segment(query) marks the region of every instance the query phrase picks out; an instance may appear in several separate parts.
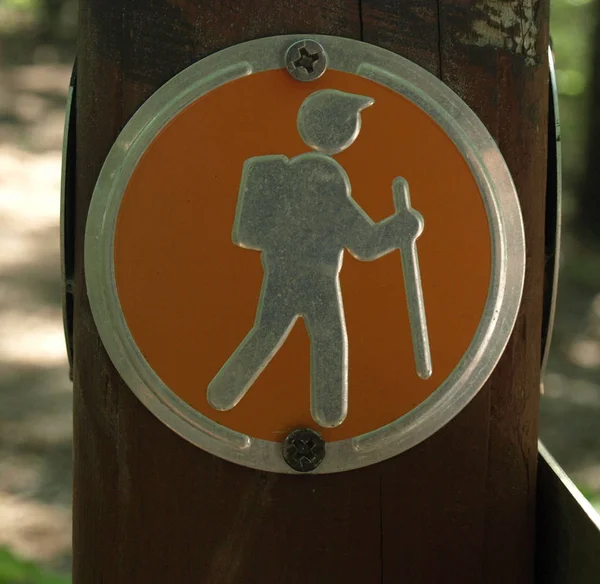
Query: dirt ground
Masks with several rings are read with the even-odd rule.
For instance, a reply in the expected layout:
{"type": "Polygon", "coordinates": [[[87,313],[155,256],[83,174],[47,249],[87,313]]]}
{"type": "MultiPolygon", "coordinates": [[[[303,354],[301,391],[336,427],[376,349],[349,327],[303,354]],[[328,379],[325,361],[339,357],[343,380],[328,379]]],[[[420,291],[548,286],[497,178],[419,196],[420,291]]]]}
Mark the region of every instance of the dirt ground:
{"type": "MultiPolygon", "coordinates": [[[[59,250],[59,187],[64,108],[71,66],[72,48],[61,51],[42,45],[20,60],[4,60],[0,67],[0,524],[0,547],[6,545],[21,555],[67,573],[70,569],[70,522],[72,439],[71,386],[68,375],[61,316],[59,250]]],[[[582,250],[570,242],[565,249],[565,276],[562,281],[554,347],[547,374],[541,410],[541,435],[547,446],[588,495],[600,495],[600,281],[580,285],[576,271],[569,270],[569,258],[581,256],[582,250]]],[[[587,271],[597,270],[599,257],[586,252],[587,271]]]]}

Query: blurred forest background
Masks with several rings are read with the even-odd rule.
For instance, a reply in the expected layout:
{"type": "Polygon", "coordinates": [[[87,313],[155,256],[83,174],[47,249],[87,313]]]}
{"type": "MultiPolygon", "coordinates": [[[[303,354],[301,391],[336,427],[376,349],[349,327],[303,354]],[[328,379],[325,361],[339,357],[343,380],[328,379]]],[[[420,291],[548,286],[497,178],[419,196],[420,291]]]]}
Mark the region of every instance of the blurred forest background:
{"type": "MultiPolygon", "coordinates": [[[[70,566],[72,451],[71,393],[62,328],[58,237],[61,152],[65,102],[75,50],[77,11],[76,0],[0,0],[0,584],[63,584],[69,581],[70,566]]],[[[560,98],[564,174],[563,243],[557,320],[541,409],[541,435],[548,448],[596,507],[600,506],[600,192],[600,0],[552,0],[552,33],[560,98]]]]}

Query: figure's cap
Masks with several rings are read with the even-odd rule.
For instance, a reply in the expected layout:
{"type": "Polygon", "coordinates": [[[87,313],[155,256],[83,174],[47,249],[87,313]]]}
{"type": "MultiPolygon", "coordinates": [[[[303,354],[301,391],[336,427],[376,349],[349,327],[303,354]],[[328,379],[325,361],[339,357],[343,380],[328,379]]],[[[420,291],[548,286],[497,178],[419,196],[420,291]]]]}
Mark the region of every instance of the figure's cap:
{"type": "Polygon", "coordinates": [[[301,106],[298,114],[297,123],[298,130],[304,142],[314,150],[328,154],[336,154],[348,148],[356,139],[360,131],[361,125],[360,111],[374,104],[373,98],[330,89],[326,89],[315,92],[305,99],[301,106]]]}

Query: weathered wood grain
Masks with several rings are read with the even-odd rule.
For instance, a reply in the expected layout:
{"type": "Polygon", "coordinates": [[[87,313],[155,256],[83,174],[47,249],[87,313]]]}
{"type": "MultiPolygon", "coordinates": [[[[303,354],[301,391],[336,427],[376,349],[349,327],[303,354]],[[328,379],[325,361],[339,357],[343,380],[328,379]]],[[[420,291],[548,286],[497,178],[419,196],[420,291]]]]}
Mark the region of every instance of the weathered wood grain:
{"type": "Polygon", "coordinates": [[[547,105],[547,1],[391,0],[222,1],[216,0],[81,0],[78,75],[74,386],[75,390],[74,580],[75,584],[196,583],[387,583],[511,583],[533,582],[533,531],[539,379],[547,105]],[[514,175],[525,217],[528,250],[525,295],[517,326],[503,360],[485,388],[457,418],[429,440],[399,457],[363,470],[321,477],[280,476],[246,469],[215,458],[187,444],[149,414],[117,376],[99,341],[87,301],[83,263],[83,242],[86,212],[100,167],[120,129],[147,97],[170,77],[199,58],[238,42],[275,34],[302,32],[334,34],[378,44],[409,58],[441,77],[477,112],[497,140],[514,175]]]}

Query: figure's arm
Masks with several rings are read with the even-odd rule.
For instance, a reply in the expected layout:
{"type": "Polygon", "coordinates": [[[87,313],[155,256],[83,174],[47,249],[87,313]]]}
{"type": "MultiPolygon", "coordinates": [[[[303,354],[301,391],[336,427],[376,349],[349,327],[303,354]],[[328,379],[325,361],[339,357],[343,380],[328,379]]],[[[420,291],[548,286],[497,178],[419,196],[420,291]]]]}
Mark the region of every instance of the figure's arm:
{"type": "Polygon", "coordinates": [[[413,210],[406,212],[396,213],[378,222],[374,222],[358,204],[350,197],[344,213],[339,217],[344,224],[343,229],[345,236],[345,247],[358,259],[367,261],[374,260],[401,247],[404,243],[412,241],[421,233],[423,224],[421,216],[413,210]]]}
{"type": "Polygon", "coordinates": [[[376,223],[353,200],[341,218],[344,223],[344,232],[346,237],[345,246],[355,257],[361,260],[374,260],[392,251],[398,247],[394,233],[394,215],[376,223]]]}

